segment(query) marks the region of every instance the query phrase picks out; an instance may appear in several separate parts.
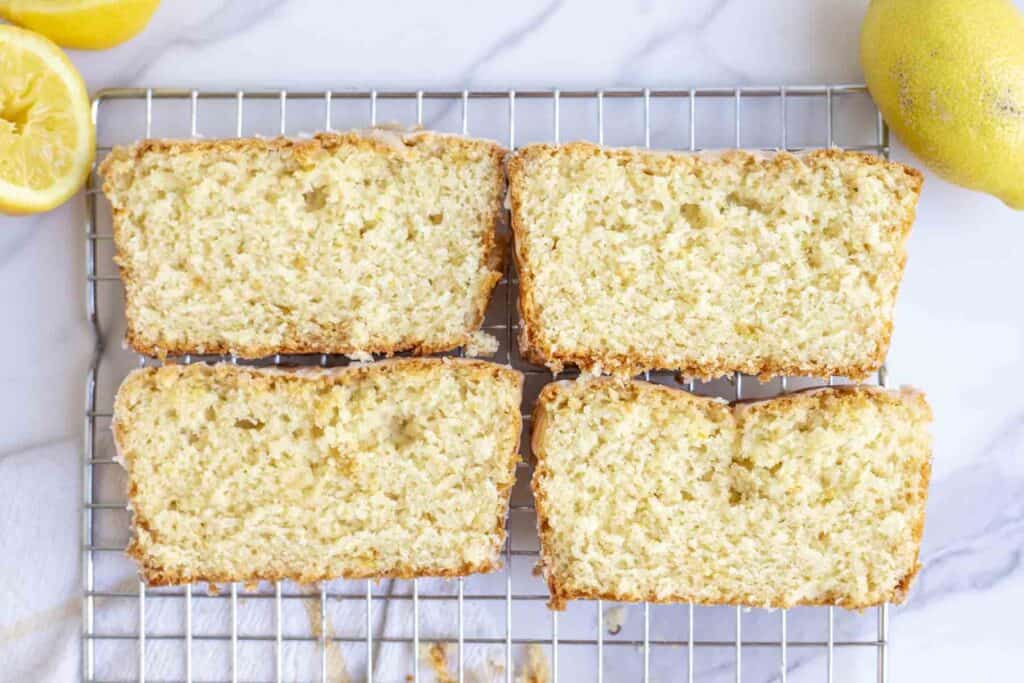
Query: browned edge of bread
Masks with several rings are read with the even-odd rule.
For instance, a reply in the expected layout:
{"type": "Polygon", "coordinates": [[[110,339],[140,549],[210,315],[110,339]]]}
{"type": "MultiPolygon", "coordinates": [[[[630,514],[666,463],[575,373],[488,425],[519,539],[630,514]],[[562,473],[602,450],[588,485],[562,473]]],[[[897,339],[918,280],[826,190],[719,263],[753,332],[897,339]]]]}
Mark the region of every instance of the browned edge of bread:
{"type": "MultiPolygon", "coordinates": [[[[585,599],[662,604],[690,603],[735,606],[749,606],[735,597],[723,594],[713,603],[703,602],[693,595],[681,593],[659,598],[653,594],[639,594],[623,595],[611,592],[574,590],[563,584],[547,568],[545,560],[551,548],[551,531],[546,512],[547,504],[545,492],[540,485],[540,479],[548,474],[546,459],[547,452],[542,436],[548,417],[545,405],[561,394],[584,390],[587,383],[613,383],[664,392],[674,399],[706,404],[724,404],[722,400],[709,397],[696,396],[687,391],[643,381],[604,377],[580,381],[561,380],[547,384],[538,397],[532,414],[531,443],[535,464],[531,487],[534,497],[540,546],[540,557],[537,567],[545,578],[550,596],[548,608],[560,611],[564,610],[568,601],[585,599]]],[[[765,402],[792,403],[811,393],[830,392],[838,395],[862,392],[884,397],[889,401],[898,402],[915,397],[924,400],[924,394],[916,389],[902,388],[897,392],[878,387],[862,385],[844,385],[831,387],[817,387],[799,390],[772,398],[735,401],[728,404],[734,412],[765,402]]],[[[911,585],[921,568],[919,556],[925,521],[927,494],[931,473],[931,459],[927,458],[921,466],[921,490],[925,492],[925,499],[921,501],[921,511],[911,534],[916,547],[914,566],[894,588],[885,602],[893,604],[904,603],[911,585]]],[[[786,609],[798,606],[838,606],[852,610],[863,610],[883,603],[856,604],[827,596],[819,600],[763,605],[774,609],[786,609]]]]}
{"type": "MultiPolygon", "coordinates": [[[[137,543],[137,529],[152,530],[151,523],[132,508],[131,539],[125,552],[138,563],[140,575],[146,584],[152,586],[181,585],[200,581],[215,584],[238,582],[250,585],[265,581],[287,580],[304,584],[340,578],[349,579],[409,579],[425,577],[449,578],[493,571],[501,568],[500,551],[505,541],[505,523],[519,456],[519,441],[522,428],[522,415],[518,408],[513,412],[514,438],[506,457],[507,484],[497,492],[502,505],[495,518],[495,530],[498,538],[492,561],[475,564],[465,563],[454,570],[437,567],[402,566],[397,571],[384,573],[364,572],[347,573],[342,577],[308,573],[236,576],[212,573],[183,574],[149,562],[144,550],[137,543]]],[[[141,368],[131,372],[122,384],[129,382],[133,376],[161,372],[196,372],[195,368],[202,368],[201,372],[212,374],[227,373],[247,375],[251,381],[267,384],[269,379],[279,377],[313,380],[324,380],[333,385],[371,373],[424,373],[440,365],[453,365],[467,368],[473,376],[480,378],[490,377],[513,388],[521,401],[524,378],[521,373],[509,367],[481,360],[444,357],[440,358],[395,358],[370,364],[321,369],[312,367],[285,368],[239,366],[229,363],[181,365],[169,364],[160,368],[141,368]]],[[[136,496],[135,484],[131,479],[131,459],[121,448],[125,427],[118,421],[117,398],[111,427],[118,458],[129,473],[128,484],[129,502],[136,496]]]]}
{"type": "MultiPolygon", "coordinates": [[[[480,328],[493,290],[502,277],[507,241],[497,232],[503,220],[506,183],[504,170],[507,151],[495,142],[427,131],[419,131],[401,134],[402,143],[409,148],[430,137],[444,137],[448,143],[464,146],[486,143],[493,164],[498,171],[495,184],[490,190],[493,196],[493,207],[489,218],[490,228],[484,233],[483,248],[490,276],[473,303],[473,317],[468,320],[463,336],[445,343],[412,342],[401,344],[386,343],[383,339],[360,347],[338,343],[326,337],[296,337],[279,346],[255,344],[234,348],[223,343],[201,347],[156,343],[145,339],[134,329],[131,311],[136,278],[127,259],[121,254],[122,234],[121,223],[126,211],[124,207],[112,206],[112,217],[115,257],[124,284],[126,313],[126,342],[136,352],[158,358],[185,354],[234,355],[241,358],[260,358],[275,354],[348,354],[361,352],[390,355],[405,351],[420,355],[450,351],[466,344],[473,332],[480,328]]],[[[114,160],[138,160],[149,152],[217,151],[252,148],[268,151],[291,149],[298,159],[310,159],[344,145],[381,152],[392,151],[390,143],[359,131],[341,133],[323,132],[306,139],[280,137],[207,140],[146,139],[126,147],[115,147],[97,169],[104,177],[114,160]]],[[[112,196],[109,181],[105,180],[102,188],[107,197],[112,196]]]]}
{"type": "MultiPolygon", "coordinates": [[[[568,364],[585,370],[599,367],[604,372],[623,377],[634,376],[648,370],[665,370],[676,371],[686,376],[707,380],[734,372],[757,376],[762,379],[785,375],[818,377],[839,376],[862,381],[883,365],[890,343],[893,325],[891,317],[872,362],[859,365],[836,366],[823,362],[795,365],[753,359],[739,366],[727,363],[722,358],[708,363],[676,367],[671,359],[656,355],[630,355],[589,352],[583,349],[564,349],[555,351],[543,332],[535,299],[529,250],[525,238],[530,229],[520,219],[522,180],[531,161],[566,151],[579,151],[594,156],[601,155],[620,160],[639,160],[662,167],[670,166],[681,159],[708,153],[691,153],[603,147],[587,142],[574,142],[563,145],[535,144],[518,149],[508,157],[509,202],[511,207],[511,227],[514,240],[513,253],[519,278],[518,306],[522,327],[519,342],[521,355],[530,362],[546,366],[557,374],[568,364]]],[[[764,162],[779,167],[802,163],[802,159],[857,157],[870,164],[886,165],[903,172],[914,180],[914,193],[919,195],[923,182],[922,173],[911,167],[863,152],[834,149],[818,149],[798,155],[783,151],[775,153],[764,162]]],[[[740,158],[745,164],[761,163],[763,155],[741,150],[726,150],[719,153],[722,159],[740,158]]],[[[905,246],[916,214],[915,209],[899,227],[901,246],[905,246]]],[[[905,248],[898,268],[901,276],[906,264],[905,248]]]]}

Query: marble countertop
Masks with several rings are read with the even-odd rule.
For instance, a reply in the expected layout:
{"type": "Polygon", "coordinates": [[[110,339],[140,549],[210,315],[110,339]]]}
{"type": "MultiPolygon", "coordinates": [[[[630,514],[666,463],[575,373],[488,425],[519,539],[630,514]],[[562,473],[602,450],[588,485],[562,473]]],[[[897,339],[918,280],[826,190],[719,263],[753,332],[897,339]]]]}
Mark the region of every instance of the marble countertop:
{"type": "MultiPolygon", "coordinates": [[[[440,2],[365,3],[344,8],[332,0],[299,1],[258,0],[215,2],[180,0],[164,3],[143,35],[105,53],[70,53],[92,92],[111,86],[167,86],[191,88],[484,88],[745,85],[859,82],[861,78],[856,40],[865,0],[782,0],[770,3],[723,0],[603,3],[526,0],[511,4],[440,2]]],[[[892,610],[891,680],[1010,680],[1024,668],[1024,641],[1019,620],[1024,604],[1024,359],[1024,218],[988,196],[966,191],[927,174],[896,314],[896,329],[889,358],[894,383],[914,384],[927,392],[935,412],[935,458],[929,510],[922,551],[923,570],[906,605],[892,610]]],[[[0,408],[4,417],[0,448],[0,681],[67,681],[79,676],[82,400],[93,343],[84,308],[84,204],[80,196],[46,215],[0,219],[0,299],[7,323],[0,340],[0,408]]],[[[915,163],[897,142],[893,158],[915,163]]]]}

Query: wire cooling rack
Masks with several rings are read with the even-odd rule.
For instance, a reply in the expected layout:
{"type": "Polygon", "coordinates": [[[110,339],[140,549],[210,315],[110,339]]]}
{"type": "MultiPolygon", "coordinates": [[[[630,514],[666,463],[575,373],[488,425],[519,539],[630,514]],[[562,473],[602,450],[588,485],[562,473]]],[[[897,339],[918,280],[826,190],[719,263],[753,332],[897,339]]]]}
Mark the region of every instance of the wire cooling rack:
{"type": "MultiPolygon", "coordinates": [[[[83,546],[82,680],[285,681],[513,681],[517,680],[676,681],[781,681],[888,680],[889,616],[887,605],[860,615],[833,608],[780,610],[574,601],[565,613],[548,612],[544,583],[530,571],[538,556],[534,512],[528,486],[532,460],[525,431],[501,572],[452,580],[364,582],[334,581],[310,588],[283,582],[258,586],[228,585],[215,595],[204,585],[146,589],[122,551],[129,536],[123,472],[115,461],[110,427],[113,393],[130,368],[156,362],[123,349],[123,295],[113,256],[110,211],[95,170],[87,186],[85,303],[95,334],[95,353],[86,380],[82,528],[83,546]]],[[[101,91],[92,104],[100,162],[113,146],[146,137],[216,137],[293,134],[396,122],[496,139],[511,148],[530,142],[585,139],[604,144],[692,150],[737,147],[771,150],[838,146],[889,156],[888,131],[862,85],[829,86],[565,91],[331,91],[321,92],[116,89],[101,91]]],[[[496,290],[484,326],[501,340],[497,359],[526,373],[525,430],[533,399],[552,374],[523,361],[516,347],[516,279],[511,267],[496,290]]],[[[781,377],[767,384],[739,375],[710,382],[678,381],[669,373],[650,373],[646,378],[703,394],[733,398],[767,396],[815,383],[781,377]]],[[[273,356],[256,364],[345,365],[344,356],[273,356]]],[[[178,363],[219,360],[185,356],[178,363]]]]}

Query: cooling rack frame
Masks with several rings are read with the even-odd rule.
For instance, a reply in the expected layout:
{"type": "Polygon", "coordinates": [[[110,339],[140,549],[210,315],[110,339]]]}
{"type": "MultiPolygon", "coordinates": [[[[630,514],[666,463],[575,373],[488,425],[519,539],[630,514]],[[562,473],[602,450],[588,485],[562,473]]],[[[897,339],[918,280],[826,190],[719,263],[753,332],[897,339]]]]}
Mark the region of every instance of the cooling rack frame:
{"type": "MultiPolygon", "coordinates": [[[[293,642],[314,642],[319,652],[319,681],[329,681],[327,650],[330,641],[364,644],[366,651],[363,679],[374,682],[374,648],[383,642],[410,645],[410,681],[427,679],[427,667],[418,655],[427,641],[420,633],[420,613],[435,603],[453,602],[458,612],[450,636],[430,639],[455,646],[455,680],[466,680],[465,647],[474,643],[503,649],[505,682],[512,683],[515,673],[514,647],[542,645],[548,657],[552,682],[571,674],[572,659],[559,660],[560,645],[585,645],[596,662],[596,681],[605,681],[605,654],[624,647],[640,651],[642,681],[651,680],[651,648],[679,649],[679,672],[692,682],[698,678],[693,655],[704,647],[734,651],[733,677],[738,682],[744,679],[743,655],[751,649],[777,649],[777,670],[753,672],[764,679],[787,681],[792,650],[819,649],[825,653],[825,680],[833,682],[837,650],[862,647],[875,651],[875,680],[888,682],[889,605],[875,608],[873,637],[837,638],[835,607],[815,608],[825,615],[821,638],[791,640],[787,610],[780,610],[778,639],[743,639],[745,608],[721,607],[734,612],[734,637],[702,637],[693,604],[686,606],[686,638],[652,638],[652,605],[640,604],[642,630],[638,637],[614,638],[605,626],[607,605],[595,600],[594,638],[559,638],[559,613],[550,611],[550,628],[547,637],[517,635],[513,604],[547,600],[544,591],[515,592],[510,567],[514,557],[536,558],[536,550],[515,549],[510,528],[504,551],[505,568],[504,592],[466,593],[466,579],[453,580],[452,591],[423,595],[417,580],[406,594],[379,595],[369,580],[362,591],[336,591],[324,583],[313,595],[319,606],[319,628],[306,638],[282,633],[282,604],[298,597],[287,582],[273,583],[273,593],[252,592],[235,583],[219,596],[208,595],[203,585],[154,590],[139,582],[134,591],[98,589],[98,555],[123,552],[123,546],[98,543],[101,512],[125,509],[125,500],[105,500],[98,490],[116,459],[101,455],[97,439],[109,426],[112,407],[97,391],[98,377],[110,354],[129,354],[101,323],[101,310],[123,306],[117,270],[105,269],[112,241],[110,219],[101,215],[101,181],[95,166],[111,148],[97,139],[97,161],[85,187],[86,307],[94,335],[93,357],[86,377],[82,493],[82,617],[81,680],[97,682],[97,644],[111,640],[137,641],[137,662],[130,680],[147,681],[147,642],[159,640],[181,641],[185,681],[209,680],[193,663],[193,644],[200,641],[224,642],[229,648],[231,682],[239,680],[239,642],[255,640],[273,645],[274,680],[284,680],[284,650],[293,642]],[[366,627],[363,637],[332,637],[327,626],[327,604],[334,599],[365,603],[366,627]],[[504,637],[471,637],[464,634],[464,605],[470,600],[497,604],[504,617],[504,637]],[[239,633],[237,614],[240,599],[272,600],[277,625],[273,635],[253,636],[239,633]],[[398,638],[374,634],[373,611],[388,600],[412,602],[412,635],[398,638]],[[137,603],[138,628],[134,634],[111,634],[97,629],[97,614],[108,600],[133,600],[137,603]],[[193,631],[193,609],[199,600],[224,600],[230,604],[231,626],[226,633],[200,634],[193,631]],[[183,633],[152,633],[147,622],[147,603],[157,599],[181,600],[185,616],[183,633]]],[[[187,110],[188,127],[177,134],[200,137],[199,119],[208,102],[233,103],[234,133],[243,136],[247,105],[277,101],[279,118],[276,134],[289,134],[289,107],[298,101],[323,107],[322,129],[332,129],[332,111],[341,103],[365,107],[366,125],[377,125],[381,103],[404,103],[410,113],[406,123],[425,124],[425,104],[440,103],[457,113],[456,133],[474,134],[471,113],[476,102],[500,103],[506,112],[503,143],[514,150],[525,115],[518,103],[542,103],[547,110],[528,115],[549,117],[550,142],[562,141],[564,103],[586,101],[596,120],[593,141],[605,144],[611,102],[631,101],[639,110],[642,121],[632,122],[637,146],[652,146],[652,103],[667,102],[680,107],[688,120],[679,149],[697,151],[703,122],[698,115],[698,103],[708,100],[732,105],[732,147],[744,147],[744,107],[749,102],[777,104],[778,132],[775,146],[754,146],[770,150],[836,146],[835,117],[849,97],[869,98],[864,85],[844,85],[582,90],[333,90],[319,91],[117,88],[100,91],[92,102],[93,122],[100,126],[109,103],[129,101],[139,103],[146,137],[164,134],[154,126],[154,110],[173,102],[187,110]],[[825,134],[818,144],[795,143],[790,124],[792,102],[823,102],[825,134]]],[[[527,365],[516,353],[515,274],[510,265],[497,291],[503,299],[503,319],[484,328],[503,339],[498,359],[535,378],[552,377],[547,370],[527,365]]],[[[889,157],[889,132],[876,109],[872,142],[842,146],[889,157]]],[[[345,357],[325,356],[277,357],[262,360],[263,364],[343,365],[345,357]]],[[[705,391],[731,398],[744,398],[747,377],[735,375],[705,391]]],[[[175,360],[182,363],[237,359],[186,356],[175,360]]],[[[529,478],[530,464],[522,461],[516,471],[519,479],[529,478]]],[[[512,513],[531,513],[533,503],[512,505],[512,513]]],[[[790,378],[778,378],[778,392],[790,390],[790,378]]],[[[888,373],[883,366],[876,381],[885,387],[888,373]]],[[[156,360],[139,356],[136,365],[157,364],[156,360]]],[[[697,382],[683,381],[683,388],[698,392],[697,382]]],[[[523,405],[527,424],[531,405],[523,405]]]]}

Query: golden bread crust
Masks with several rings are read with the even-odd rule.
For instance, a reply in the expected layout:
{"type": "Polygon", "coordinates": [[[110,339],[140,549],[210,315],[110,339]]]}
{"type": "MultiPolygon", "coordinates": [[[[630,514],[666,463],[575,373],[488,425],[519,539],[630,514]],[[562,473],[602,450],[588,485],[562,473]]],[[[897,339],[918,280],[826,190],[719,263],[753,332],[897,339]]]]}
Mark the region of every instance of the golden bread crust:
{"type": "MultiPolygon", "coordinates": [[[[572,575],[561,575],[554,570],[556,563],[552,561],[557,547],[549,519],[549,501],[545,483],[553,474],[547,462],[550,452],[545,437],[549,430],[549,406],[562,397],[580,394],[603,384],[615,385],[634,397],[641,392],[659,393],[672,401],[713,412],[727,411],[742,421],[743,412],[760,410],[783,411],[804,402],[824,400],[825,405],[855,400],[910,405],[921,421],[930,421],[932,413],[922,393],[908,388],[897,392],[869,386],[836,386],[798,391],[771,399],[727,403],[719,399],[700,397],[678,389],[636,380],[603,377],[589,380],[552,382],[546,385],[540,394],[533,410],[531,444],[536,463],[531,486],[534,495],[541,555],[538,565],[549,588],[551,609],[563,610],[569,600],[588,599],[665,604],[685,602],[714,605],[750,606],[749,598],[722,590],[712,598],[686,593],[624,592],[578,587],[572,575]]],[[[767,596],[756,606],[787,609],[797,606],[837,606],[853,610],[860,610],[885,603],[900,604],[905,600],[911,585],[921,567],[918,557],[923,530],[931,464],[929,456],[920,463],[918,481],[906,493],[918,510],[911,532],[914,559],[908,572],[875,601],[859,601],[846,594],[828,593],[797,601],[789,601],[777,596],[767,596]]]]}
{"type": "Polygon", "coordinates": [[[242,358],[260,358],[276,354],[339,354],[370,353],[388,355],[408,351],[420,356],[453,350],[467,343],[471,335],[481,326],[492,291],[502,276],[507,243],[497,233],[504,216],[505,175],[504,170],[506,150],[493,142],[425,131],[397,134],[384,130],[379,137],[372,134],[377,128],[368,132],[319,133],[309,139],[279,138],[250,138],[207,140],[146,139],[128,147],[115,147],[99,166],[99,173],[104,176],[103,191],[109,197],[115,197],[115,190],[111,178],[118,168],[133,165],[149,153],[178,154],[189,152],[215,153],[235,150],[286,151],[298,158],[312,161],[326,152],[345,146],[392,155],[421,144],[432,145],[441,144],[469,150],[483,145],[495,171],[495,182],[490,188],[479,188],[489,194],[492,208],[487,221],[490,227],[484,232],[481,253],[489,274],[474,293],[468,307],[465,327],[461,334],[443,340],[376,338],[365,344],[353,343],[342,328],[325,329],[323,334],[291,334],[281,343],[232,344],[222,339],[212,339],[199,343],[169,343],[165,340],[152,337],[137,327],[135,311],[138,306],[134,294],[138,289],[138,279],[124,246],[123,225],[128,208],[112,203],[112,220],[117,262],[124,286],[127,325],[126,342],[136,352],[159,358],[189,354],[232,355],[242,358]]]}
{"type": "MultiPolygon", "coordinates": [[[[133,454],[123,447],[130,426],[120,416],[127,412],[123,404],[135,387],[155,376],[172,379],[193,374],[201,374],[234,383],[251,383],[271,390],[272,379],[316,382],[326,388],[333,385],[351,383],[370,373],[398,374],[402,375],[429,374],[444,366],[456,368],[475,379],[491,381],[503,391],[512,392],[521,400],[523,377],[521,373],[505,366],[478,360],[454,358],[399,358],[368,364],[326,369],[312,368],[281,369],[240,366],[224,363],[214,364],[168,365],[158,368],[144,368],[133,371],[123,382],[116,399],[112,428],[115,445],[129,474],[128,494],[131,501],[137,496],[137,483],[132,479],[133,454]]],[[[493,531],[493,554],[488,561],[476,563],[465,562],[458,566],[400,564],[386,571],[345,569],[341,571],[321,573],[302,571],[251,572],[231,574],[198,568],[195,572],[166,567],[151,558],[144,543],[140,542],[140,530],[152,532],[156,526],[136,509],[131,521],[132,538],[125,552],[138,562],[141,577],[150,586],[185,584],[203,580],[212,584],[288,580],[304,583],[336,579],[367,579],[437,577],[454,577],[497,570],[501,567],[500,552],[505,540],[505,521],[511,489],[514,484],[522,421],[516,400],[516,409],[509,414],[507,434],[503,434],[503,483],[497,491],[498,507],[495,511],[493,531]]]]}
{"type": "MultiPolygon", "coordinates": [[[[622,377],[634,376],[647,370],[664,370],[677,371],[685,376],[708,379],[736,372],[768,379],[775,376],[796,375],[820,377],[839,376],[861,381],[878,370],[884,362],[891,339],[892,323],[890,312],[882,333],[875,341],[875,352],[869,359],[843,364],[834,364],[821,361],[795,362],[780,358],[751,357],[738,364],[721,357],[697,363],[683,355],[608,352],[593,348],[556,348],[544,329],[537,299],[533,263],[544,256],[531,254],[526,239],[531,228],[522,218],[522,196],[530,164],[536,161],[561,155],[578,154],[611,158],[622,164],[637,162],[652,166],[658,173],[693,158],[693,154],[632,149],[604,148],[587,142],[576,142],[558,146],[545,144],[529,145],[510,154],[508,160],[509,198],[514,245],[513,253],[520,281],[519,313],[522,324],[520,347],[524,356],[532,362],[545,364],[557,373],[566,365],[574,365],[584,370],[597,370],[622,377]]],[[[851,159],[867,165],[882,165],[909,178],[914,196],[919,195],[924,176],[916,169],[861,152],[832,149],[820,149],[797,156],[784,151],[769,157],[741,150],[728,150],[714,156],[724,162],[736,161],[742,164],[761,163],[780,168],[796,164],[812,163],[820,159],[851,159]]],[[[915,214],[912,210],[898,228],[898,272],[902,275],[906,260],[905,245],[911,230],[915,214]]]]}

